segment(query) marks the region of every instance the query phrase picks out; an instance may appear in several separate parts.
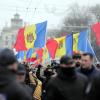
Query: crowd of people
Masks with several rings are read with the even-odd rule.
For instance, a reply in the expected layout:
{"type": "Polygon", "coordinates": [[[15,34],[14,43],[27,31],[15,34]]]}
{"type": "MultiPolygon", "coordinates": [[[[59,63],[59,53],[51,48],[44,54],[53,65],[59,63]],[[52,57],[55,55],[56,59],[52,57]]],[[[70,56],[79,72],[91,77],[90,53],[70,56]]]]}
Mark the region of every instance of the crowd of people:
{"type": "Polygon", "coordinates": [[[32,66],[32,65],[26,62],[18,62],[14,53],[12,50],[6,48],[0,51],[0,100],[99,100],[100,98],[100,65],[94,63],[94,57],[91,53],[75,54],[71,57],[66,55],[61,57],[61,58],[59,62],[60,63],[52,62],[51,65],[45,66],[40,65],[33,67],[32,66]]]}

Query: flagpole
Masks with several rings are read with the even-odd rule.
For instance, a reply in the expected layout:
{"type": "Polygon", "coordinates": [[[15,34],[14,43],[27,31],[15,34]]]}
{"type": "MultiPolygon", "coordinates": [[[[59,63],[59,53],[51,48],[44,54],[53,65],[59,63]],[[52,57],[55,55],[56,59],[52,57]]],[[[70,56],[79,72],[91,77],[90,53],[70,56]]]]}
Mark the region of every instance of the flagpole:
{"type": "MultiPolygon", "coordinates": [[[[89,41],[90,41],[89,35],[90,35],[90,28],[87,31],[88,31],[88,34],[86,35],[86,48],[85,48],[85,51],[87,51],[88,47],[87,47],[88,46],[88,42],[87,39],[89,39],[89,41]]],[[[90,43],[92,43],[90,42],[90,43]]]]}
{"type": "MultiPolygon", "coordinates": [[[[44,52],[45,56],[44,54],[45,58],[46,58],[46,47],[47,35],[47,27],[46,29],[45,40],[45,44],[44,49],[45,47],[44,52]]],[[[46,64],[46,60],[45,62],[46,59],[44,60],[44,64],[46,64]]]]}
{"type": "MultiPolygon", "coordinates": [[[[87,39],[89,39],[89,41],[90,41],[90,34],[91,32],[90,32],[90,26],[87,31],[88,31],[88,34],[86,35],[86,48],[85,48],[85,51],[87,51],[87,45],[88,45],[88,42],[87,39]]],[[[91,42],[90,42],[91,43],[91,42]]]]}
{"type": "Polygon", "coordinates": [[[86,46],[85,51],[87,51],[87,45],[88,41],[86,39],[86,46]]]}
{"type": "Polygon", "coordinates": [[[96,55],[96,53],[95,53],[91,44],[91,25],[89,25],[89,34],[88,35],[89,37],[87,42],[89,42],[91,49],[94,54],[97,64],[99,61],[96,55]]]}
{"type": "Polygon", "coordinates": [[[98,58],[97,58],[92,46],[89,40],[87,39],[88,42],[94,55],[97,63],[99,62],[98,58]]]}

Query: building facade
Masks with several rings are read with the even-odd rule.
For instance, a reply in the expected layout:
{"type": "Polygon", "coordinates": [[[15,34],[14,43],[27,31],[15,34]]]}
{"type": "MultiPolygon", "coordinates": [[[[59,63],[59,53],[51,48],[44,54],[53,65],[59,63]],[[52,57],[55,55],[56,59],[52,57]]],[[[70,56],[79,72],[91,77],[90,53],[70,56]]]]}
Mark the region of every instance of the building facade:
{"type": "Polygon", "coordinates": [[[11,23],[10,27],[5,26],[2,30],[0,38],[0,48],[13,48],[14,45],[16,40],[16,37],[18,33],[19,27],[20,29],[23,25],[23,21],[20,17],[20,15],[16,13],[14,16],[15,17],[11,19],[11,23]]]}

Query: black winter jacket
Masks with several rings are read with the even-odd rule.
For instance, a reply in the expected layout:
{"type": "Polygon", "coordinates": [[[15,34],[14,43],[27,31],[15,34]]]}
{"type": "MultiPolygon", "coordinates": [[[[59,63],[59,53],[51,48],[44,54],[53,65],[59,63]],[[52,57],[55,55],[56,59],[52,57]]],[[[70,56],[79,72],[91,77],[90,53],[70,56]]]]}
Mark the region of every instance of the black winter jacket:
{"type": "Polygon", "coordinates": [[[10,72],[6,69],[2,67],[0,67],[0,100],[32,100],[32,99],[29,94],[27,90],[26,92],[26,88],[25,90],[22,85],[16,81],[15,75],[10,72]]]}
{"type": "Polygon", "coordinates": [[[85,91],[87,83],[87,78],[84,76],[80,74],[75,72],[72,76],[66,76],[61,73],[56,76],[56,77],[51,79],[48,84],[46,92],[46,96],[45,100],[84,100],[85,98],[85,91]]]}

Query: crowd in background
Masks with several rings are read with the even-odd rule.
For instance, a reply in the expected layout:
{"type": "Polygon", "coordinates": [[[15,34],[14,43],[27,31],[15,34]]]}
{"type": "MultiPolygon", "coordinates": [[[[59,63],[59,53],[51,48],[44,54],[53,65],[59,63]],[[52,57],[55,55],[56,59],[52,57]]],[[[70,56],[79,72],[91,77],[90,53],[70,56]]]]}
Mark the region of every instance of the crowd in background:
{"type": "Polygon", "coordinates": [[[91,53],[75,54],[71,57],[66,55],[61,57],[61,58],[58,64],[56,61],[52,61],[51,65],[44,66],[40,65],[38,65],[34,67],[32,67],[32,65],[26,62],[18,62],[12,50],[8,49],[4,49],[0,51],[0,100],[99,100],[100,98],[100,65],[98,62],[96,65],[94,61],[94,57],[91,53]]]}

